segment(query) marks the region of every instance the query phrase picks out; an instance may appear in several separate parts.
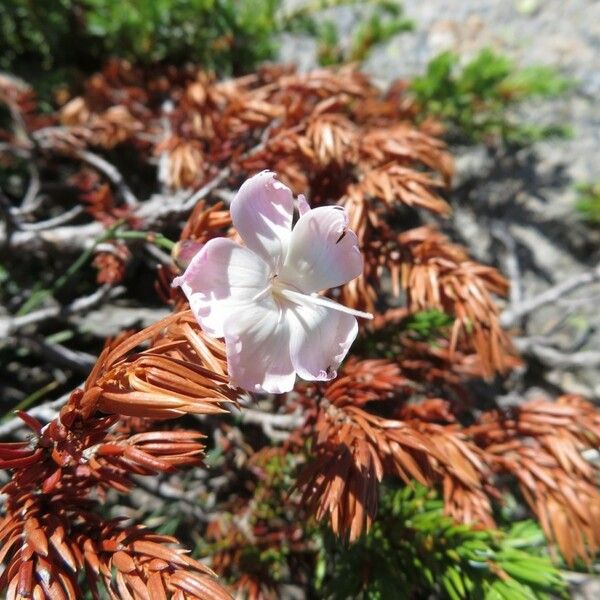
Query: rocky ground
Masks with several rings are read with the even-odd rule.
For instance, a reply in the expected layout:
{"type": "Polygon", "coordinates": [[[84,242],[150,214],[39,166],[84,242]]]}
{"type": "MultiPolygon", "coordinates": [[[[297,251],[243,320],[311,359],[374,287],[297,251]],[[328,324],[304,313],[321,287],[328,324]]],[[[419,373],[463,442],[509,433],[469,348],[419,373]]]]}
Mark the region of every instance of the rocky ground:
{"type": "MultiPolygon", "coordinates": [[[[414,31],[398,35],[373,53],[363,67],[381,84],[422,73],[430,59],[445,50],[453,50],[466,62],[487,46],[512,58],[519,65],[549,65],[574,82],[571,90],[559,99],[536,101],[519,109],[519,117],[530,123],[561,123],[573,131],[571,139],[551,139],[514,153],[497,152],[481,145],[453,148],[457,166],[452,195],[455,227],[476,258],[499,265],[513,280],[513,301],[533,297],[554,284],[590,270],[600,263],[600,233],[584,225],[574,209],[577,184],[598,179],[596,167],[600,154],[599,102],[600,98],[600,3],[589,0],[430,0],[406,0],[405,15],[414,21],[414,31]]],[[[522,325],[523,351],[535,356],[534,369],[547,391],[579,392],[600,399],[600,311],[596,309],[600,295],[600,284],[584,287],[536,311],[522,325]],[[538,347],[539,336],[550,349],[538,347]]],[[[314,64],[314,44],[304,38],[288,37],[281,58],[298,61],[304,69],[314,64]]],[[[331,12],[341,31],[351,31],[360,17],[360,9],[340,8],[331,12]]]]}

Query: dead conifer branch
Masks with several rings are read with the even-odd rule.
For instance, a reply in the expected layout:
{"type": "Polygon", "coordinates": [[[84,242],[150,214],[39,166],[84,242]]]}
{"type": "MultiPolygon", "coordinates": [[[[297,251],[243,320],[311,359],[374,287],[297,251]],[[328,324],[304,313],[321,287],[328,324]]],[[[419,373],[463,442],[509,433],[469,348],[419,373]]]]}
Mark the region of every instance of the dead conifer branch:
{"type": "Polygon", "coordinates": [[[190,431],[146,431],[132,435],[116,427],[119,416],[97,417],[99,410],[157,418],[170,418],[186,412],[224,412],[224,406],[233,401],[225,377],[199,364],[219,364],[223,374],[224,351],[213,341],[203,342],[203,333],[192,331],[195,323],[187,311],[175,315],[133,336],[125,336],[108,345],[82,388],[72,393],[59,415],[45,427],[32,416],[21,413],[20,417],[33,431],[32,441],[0,444],[0,467],[13,470],[13,478],[1,490],[7,498],[4,519],[0,525],[0,541],[8,563],[0,578],[0,588],[7,589],[8,598],[18,598],[33,594],[43,598],[58,597],[73,600],[81,597],[78,573],[86,570],[89,589],[97,591],[99,582],[112,596],[137,594],[200,600],[232,598],[216,581],[209,568],[189,558],[181,549],[171,547],[175,539],[150,533],[134,526],[125,529],[117,522],[106,522],[94,513],[91,494],[112,488],[124,494],[132,487],[131,475],[143,476],[168,472],[186,465],[197,465],[205,447],[200,443],[201,433],[190,431]],[[134,354],[130,353],[144,342],[150,346],[134,354]]]}
{"type": "Polygon", "coordinates": [[[216,414],[226,412],[226,406],[233,401],[233,391],[228,386],[224,365],[224,345],[207,338],[200,330],[188,311],[173,315],[139,333],[108,347],[100,357],[86,385],[80,402],[84,411],[89,412],[96,408],[109,413],[158,419],[174,418],[186,413],[216,414]],[[150,342],[151,346],[132,355],[128,354],[141,344],[150,342]],[[214,364],[219,370],[213,370],[214,364]]]}
{"type": "Polygon", "coordinates": [[[600,491],[597,486],[598,468],[582,457],[585,451],[596,446],[600,436],[600,418],[595,407],[576,396],[568,395],[558,398],[557,402],[532,401],[508,414],[497,412],[484,414],[479,424],[472,427],[470,433],[490,457],[490,463],[497,471],[510,473],[518,481],[522,492],[531,509],[536,515],[548,538],[556,543],[569,564],[578,559],[588,562],[598,550],[600,541],[600,528],[597,516],[600,510],[600,491]]]}
{"type": "Polygon", "coordinates": [[[415,422],[379,418],[360,408],[349,405],[338,407],[323,399],[316,424],[314,459],[300,474],[298,484],[303,490],[303,501],[319,521],[327,517],[335,534],[354,540],[369,529],[377,511],[378,497],[378,485],[384,474],[396,477],[408,484],[412,479],[430,487],[435,482],[442,483],[448,512],[458,520],[493,525],[491,503],[485,488],[485,481],[490,477],[491,469],[484,461],[481,450],[454,427],[420,426],[415,422]]]}
{"type": "Polygon", "coordinates": [[[455,317],[451,335],[451,351],[456,350],[461,339],[471,344],[481,359],[485,375],[490,376],[495,372],[505,372],[514,365],[514,350],[509,337],[501,326],[499,309],[493,299],[493,295],[505,296],[508,291],[508,283],[496,269],[473,262],[462,248],[448,242],[446,238],[434,230],[425,227],[409,231],[400,236],[407,255],[402,264],[402,287],[407,291],[409,306],[414,310],[437,308],[455,317]]]}

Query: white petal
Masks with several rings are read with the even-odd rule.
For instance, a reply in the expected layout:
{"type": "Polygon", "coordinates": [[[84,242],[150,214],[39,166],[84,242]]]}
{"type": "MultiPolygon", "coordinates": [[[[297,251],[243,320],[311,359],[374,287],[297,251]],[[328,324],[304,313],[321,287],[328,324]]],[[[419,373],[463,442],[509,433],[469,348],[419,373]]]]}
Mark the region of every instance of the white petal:
{"type": "Polygon", "coordinates": [[[346,313],[326,307],[307,303],[296,305],[288,311],[288,317],[291,333],[291,356],[294,367],[298,375],[304,379],[311,380],[327,381],[336,377],[338,367],[348,351],[358,332],[358,325],[355,317],[346,313]]]}
{"type": "Polygon", "coordinates": [[[254,303],[231,315],[225,324],[225,336],[229,377],[232,384],[250,391],[263,391],[273,393],[282,393],[294,389],[295,373],[290,356],[290,338],[289,325],[280,309],[270,297],[259,302],[254,303]]]}
{"type": "Polygon", "coordinates": [[[283,184],[275,179],[275,173],[264,171],[247,180],[240,188],[233,200],[230,209],[233,224],[248,248],[263,258],[271,267],[274,272],[278,272],[287,252],[291,232],[294,202],[291,190],[283,184]]]}
{"type": "Polygon", "coordinates": [[[299,194],[297,198],[297,203],[299,215],[301,216],[305,214],[311,210],[311,208],[306,198],[303,194],[299,194]]]}
{"type": "Polygon", "coordinates": [[[347,228],[348,219],[345,210],[338,206],[327,206],[310,210],[300,217],[292,232],[288,253],[280,276],[281,280],[307,293],[315,292],[339,286],[346,283],[361,274],[363,269],[363,258],[358,246],[358,240],[355,234],[347,228]]]}
{"type": "Polygon", "coordinates": [[[224,322],[234,309],[248,304],[267,287],[270,272],[266,263],[251,251],[226,238],[216,238],[206,243],[194,257],[183,275],[173,280],[173,285],[180,285],[190,303],[191,308],[197,320],[206,332],[216,337],[224,337],[224,322]]]}

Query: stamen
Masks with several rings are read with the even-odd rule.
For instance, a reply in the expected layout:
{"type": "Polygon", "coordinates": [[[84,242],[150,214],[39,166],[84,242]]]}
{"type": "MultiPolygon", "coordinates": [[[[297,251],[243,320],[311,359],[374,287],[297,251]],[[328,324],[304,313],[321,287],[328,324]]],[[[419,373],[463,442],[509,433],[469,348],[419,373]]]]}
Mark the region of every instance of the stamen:
{"type": "Polygon", "coordinates": [[[270,293],[272,292],[272,286],[273,285],[269,284],[262,290],[255,295],[251,300],[251,302],[257,302],[262,299],[270,293]]]}
{"type": "Polygon", "coordinates": [[[364,312],[349,308],[331,300],[315,294],[308,295],[285,288],[279,290],[280,294],[289,300],[296,303],[301,304],[306,302],[318,305],[366,319],[373,319],[373,315],[369,313],[364,312]]]}

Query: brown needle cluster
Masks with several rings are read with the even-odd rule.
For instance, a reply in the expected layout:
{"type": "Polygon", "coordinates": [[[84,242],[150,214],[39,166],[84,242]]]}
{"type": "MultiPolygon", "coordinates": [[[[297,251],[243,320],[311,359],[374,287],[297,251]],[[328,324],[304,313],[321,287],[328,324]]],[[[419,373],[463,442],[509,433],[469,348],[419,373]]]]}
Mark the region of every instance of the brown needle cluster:
{"type": "Polygon", "coordinates": [[[460,347],[472,348],[480,358],[484,376],[490,376],[497,372],[505,372],[514,365],[515,351],[508,335],[501,327],[499,321],[499,309],[492,296],[505,296],[508,291],[508,282],[496,269],[472,261],[463,248],[452,243],[437,231],[423,226],[400,235],[400,243],[405,252],[401,266],[401,284],[407,294],[409,307],[415,311],[430,308],[437,308],[455,317],[451,335],[450,351],[457,350],[460,341],[467,342],[460,347]]]}
{"type": "Polygon", "coordinates": [[[12,478],[1,490],[6,499],[0,530],[1,557],[6,567],[0,577],[0,586],[11,600],[46,598],[76,600],[82,597],[80,573],[85,573],[87,585],[94,598],[101,598],[100,586],[113,598],[171,598],[180,600],[230,598],[206,566],[190,558],[173,537],[157,535],[141,527],[103,518],[99,513],[99,504],[111,489],[126,494],[134,485],[131,475],[144,476],[168,473],[185,466],[198,465],[204,449],[199,432],[186,430],[151,430],[147,419],[167,419],[186,413],[220,413],[232,399],[226,386],[222,344],[206,339],[187,312],[176,314],[135,335],[124,335],[107,346],[82,389],[75,390],[57,418],[45,426],[26,414],[20,415],[32,430],[29,441],[0,444],[0,467],[12,470],[12,478]],[[142,433],[133,433],[118,423],[126,415],[146,418],[142,433]]]}
{"type": "Polygon", "coordinates": [[[600,492],[598,488],[598,469],[581,455],[586,451],[594,451],[600,438],[600,415],[595,407],[578,396],[565,395],[552,402],[540,400],[532,401],[507,413],[493,412],[485,414],[481,419],[481,423],[473,426],[470,431],[475,440],[493,459],[492,463],[497,472],[509,474],[518,481],[521,492],[542,526],[548,538],[556,542],[567,562],[571,564],[578,558],[589,564],[600,548],[600,492]]]}
{"type": "Polygon", "coordinates": [[[598,469],[583,457],[584,451],[593,451],[600,438],[600,415],[593,405],[576,396],[562,396],[555,402],[534,400],[514,409],[484,411],[471,426],[460,424],[461,405],[431,395],[412,371],[413,381],[402,375],[402,361],[349,361],[339,379],[324,388],[308,388],[305,394],[305,406],[312,406],[304,431],[295,441],[300,444],[304,435],[312,431],[312,459],[298,478],[304,501],[319,521],[326,517],[334,531],[353,540],[368,529],[376,514],[378,484],[385,475],[442,487],[447,512],[459,521],[495,526],[492,509],[512,480],[517,482],[527,504],[539,520],[549,540],[556,543],[568,563],[580,558],[589,563],[599,547],[600,491],[597,484],[598,469]]]}

